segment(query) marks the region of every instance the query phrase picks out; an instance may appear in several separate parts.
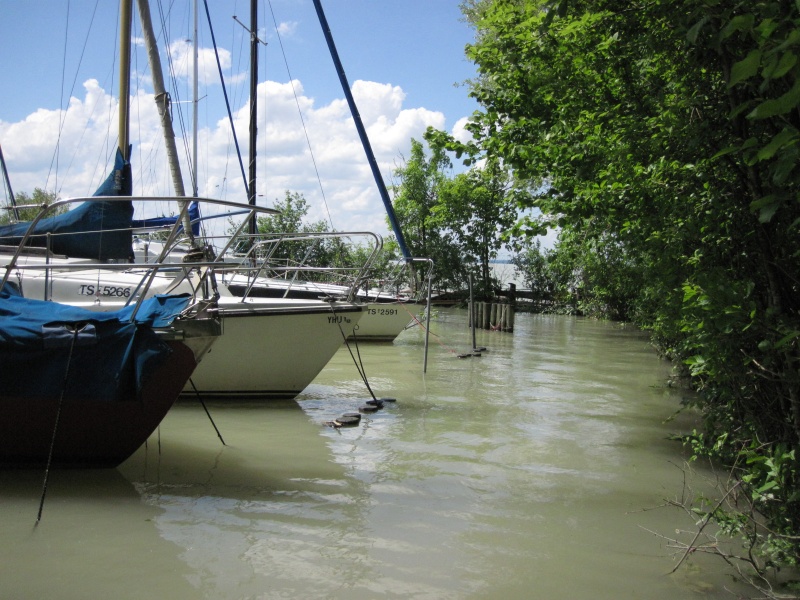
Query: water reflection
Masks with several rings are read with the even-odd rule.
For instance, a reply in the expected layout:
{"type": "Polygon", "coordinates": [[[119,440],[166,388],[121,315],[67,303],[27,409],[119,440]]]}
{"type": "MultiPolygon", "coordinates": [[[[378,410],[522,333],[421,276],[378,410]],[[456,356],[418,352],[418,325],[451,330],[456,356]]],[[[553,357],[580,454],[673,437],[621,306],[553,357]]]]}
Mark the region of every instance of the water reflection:
{"type": "Polygon", "coordinates": [[[686,414],[667,426],[664,422],[678,407],[679,393],[662,385],[670,368],[655,357],[643,335],[617,325],[570,318],[518,315],[515,334],[477,332],[477,344],[489,348],[480,358],[457,358],[472,345],[463,310],[442,310],[434,327],[427,374],[422,375],[422,331],[408,330],[393,344],[362,345],[357,350],[375,395],[398,398],[354,428],[331,429],[324,424],[370,397],[345,347],[295,403],[210,404],[209,410],[227,445],[223,446],[201,407],[188,401],[176,406],[148,445],[113,473],[59,475],[45,510],[45,525],[32,534],[38,482],[3,473],[3,532],[8,542],[2,558],[12,576],[13,597],[41,597],[44,590],[59,589],[59,597],[141,597],[140,590],[158,587],[158,597],[189,598],[626,598],[728,597],[725,586],[734,586],[714,565],[699,558],[677,575],[665,576],[673,564],[669,548],[645,530],[673,532],[676,513],[649,509],[681,491],[680,448],[665,438],[677,428],[692,425],[686,414]],[[58,577],[74,570],[80,583],[61,587],[58,577]],[[31,515],[24,527],[16,523],[24,512],[31,515]]]}

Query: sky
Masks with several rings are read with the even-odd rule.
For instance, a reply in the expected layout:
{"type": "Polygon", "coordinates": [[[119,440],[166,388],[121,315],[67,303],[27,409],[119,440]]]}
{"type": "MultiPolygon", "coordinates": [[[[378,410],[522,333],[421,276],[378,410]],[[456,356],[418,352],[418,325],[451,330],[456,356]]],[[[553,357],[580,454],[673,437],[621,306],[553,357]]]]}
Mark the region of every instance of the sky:
{"type": "MultiPolygon", "coordinates": [[[[117,137],[118,73],[117,52],[118,6],[110,0],[0,0],[0,56],[6,58],[0,72],[0,143],[14,193],[32,193],[37,186],[65,198],[92,194],[112,166],[117,137]]],[[[326,220],[338,231],[371,231],[388,234],[383,204],[360,142],[311,0],[259,0],[259,36],[258,101],[258,205],[271,206],[288,191],[302,193],[310,206],[308,221],[326,220]]],[[[463,123],[477,107],[463,82],[475,76],[475,66],[464,57],[464,47],[473,40],[473,30],[463,21],[458,0],[323,0],[322,6],[385,183],[391,185],[393,172],[409,154],[412,137],[420,141],[428,125],[464,138],[463,123]]],[[[242,173],[236,155],[202,0],[199,32],[198,195],[246,202],[242,173]]],[[[183,161],[183,179],[190,192],[191,178],[185,157],[191,153],[191,67],[192,9],[189,0],[150,0],[151,10],[166,79],[171,64],[175,77],[166,82],[173,101],[173,123],[183,161]],[[169,30],[168,43],[160,32],[169,30]]],[[[133,30],[131,137],[135,195],[171,195],[173,190],[166,163],[161,130],[152,94],[151,77],[136,15],[133,30]]],[[[247,162],[249,35],[241,23],[250,24],[249,0],[209,0],[209,8],[243,160],[247,162]]]]}

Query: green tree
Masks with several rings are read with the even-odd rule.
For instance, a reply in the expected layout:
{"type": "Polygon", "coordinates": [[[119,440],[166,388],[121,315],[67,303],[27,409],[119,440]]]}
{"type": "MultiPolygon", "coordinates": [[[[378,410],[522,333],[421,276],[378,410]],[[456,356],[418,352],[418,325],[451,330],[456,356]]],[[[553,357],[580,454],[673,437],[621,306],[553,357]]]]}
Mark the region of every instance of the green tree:
{"type": "MultiPolygon", "coordinates": [[[[308,203],[302,194],[286,190],[283,200],[276,200],[274,208],[280,212],[273,215],[257,217],[257,232],[266,238],[273,240],[288,239],[297,234],[319,233],[328,230],[325,221],[320,221],[313,223],[306,223],[305,219],[309,211],[308,203]]],[[[290,264],[308,263],[315,264],[329,264],[337,252],[337,242],[329,240],[321,240],[289,241],[280,241],[273,251],[270,245],[271,258],[286,261],[290,264]]]]}
{"type": "Polygon", "coordinates": [[[580,276],[581,294],[650,329],[663,350],[688,368],[707,425],[699,446],[737,467],[732,471],[770,522],[772,534],[752,534],[753,545],[768,553],[780,546],[780,560],[794,562],[800,555],[795,536],[800,530],[800,486],[796,459],[800,438],[800,263],[798,259],[800,111],[800,5],[783,0],[655,0],[626,3],[604,0],[478,0],[464,4],[465,14],[476,28],[477,40],[467,51],[479,70],[470,92],[482,106],[469,126],[482,152],[502,160],[534,193],[532,205],[542,211],[544,224],[561,228],[559,254],[580,276]]]}
{"type": "Polygon", "coordinates": [[[457,248],[462,264],[477,266],[477,288],[479,296],[490,297],[497,283],[491,275],[490,264],[506,244],[503,236],[516,220],[517,208],[511,199],[510,176],[493,161],[481,168],[473,167],[468,172],[459,174],[441,183],[439,201],[432,210],[432,222],[438,226],[444,238],[457,248]]]}
{"type": "MultiPolygon", "coordinates": [[[[59,199],[55,192],[49,192],[37,187],[31,195],[24,192],[17,193],[15,196],[15,204],[19,207],[17,211],[19,216],[18,219],[14,217],[14,212],[11,207],[6,207],[2,214],[0,214],[0,224],[4,224],[19,221],[31,221],[38,215],[43,206],[48,206],[59,199]]],[[[67,207],[62,207],[52,213],[48,213],[48,216],[52,216],[66,212],[67,207]]]]}
{"type": "Polygon", "coordinates": [[[440,201],[441,187],[447,179],[446,170],[452,166],[444,148],[431,149],[430,156],[426,155],[425,147],[422,142],[412,139],[410,157],[393,172],[398,181],[393,187],[393,204],[396,216],[412,256],[431,258],[434,262],[434,283],[437,287],[447,289],[460,289],[466,280],[465,264],[457,249],[452,243],[442,225],[441,220],[436,218],[434,210],[440,201]]]}

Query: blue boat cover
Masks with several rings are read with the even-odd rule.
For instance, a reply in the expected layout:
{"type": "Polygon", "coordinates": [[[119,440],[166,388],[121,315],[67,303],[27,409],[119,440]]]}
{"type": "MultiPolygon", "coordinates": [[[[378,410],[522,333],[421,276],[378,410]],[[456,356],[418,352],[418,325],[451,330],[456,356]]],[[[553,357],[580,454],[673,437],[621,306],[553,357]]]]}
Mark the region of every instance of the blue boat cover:
{"type": "Polygon", "coordinates": [[[133,306],[118,311],[102,313],[57,303],[23,298],[8,284],[0,293],[0,387],[4,396],[24,398],[57,398],[71,399],[90,398],[98,400],[117,401],[130,397],[130,389],[136,389],[138,398],[146,378],[172,353],[170,347],[158,337],[153,328],[168,325],[189,303],[189,295],[159,296],[144,301],[134,321],[130,320],[133,306]]]}
{"type": "MultiPolygon", "coordinates": [[[[52,233],[50,245],[52,252],[70,257],[100,260],[117,259],[132,260],[132,234],[130,230],[134,209],[131,201],[100,201],[83,203],[63,214],[43,219],[37,223],[33,232],[35,236],[28,240],[28,245],[45,248],[48,242],[44,234],[52,233]]],[[[130,163],[125,160],[118,148],[113,171],[96,191],[94,196],[131,196],[132,191],[130,163]]],[[[0,227],[0,244],[18,246],[30,225],[27,221],[0,227]]]]}
{"type": "MultiPolygon", "coordinates": [[[[132,227],[137,228],[168,227],[174,225],[177,219],[177,216],[163,216],[139,220],[135,219],[132,222],[132,227]]],[[[189,206],[187,213],[191,223],[193,235],[198,236],[200,229],[200,222],[199,203],[194,200],[189,206]]],[[[182,227],[178,230],[181,231],[182,227]]]]}

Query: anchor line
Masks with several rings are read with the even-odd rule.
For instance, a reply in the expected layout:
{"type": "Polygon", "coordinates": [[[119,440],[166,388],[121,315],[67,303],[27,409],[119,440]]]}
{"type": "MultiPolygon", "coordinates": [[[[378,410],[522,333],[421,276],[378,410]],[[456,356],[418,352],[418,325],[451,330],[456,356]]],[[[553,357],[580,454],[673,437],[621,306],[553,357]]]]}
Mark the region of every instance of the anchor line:
{"type": "MultiPolygon", "coordinates": [[[[358,339],[356,331],[358,329],[358,325],[356,324],[353,329],[353,338],[358,358],[357,360],[354,355],[349,342],[342,328],[341,324],[336,317],[335,321],[339,327],[341,333],[345,344],[350,354],[356,368],[373,400],[377,400],[377,399],[368,381],[358,347],[358,339]]],[[[336,314],[333,304],[333,300],[328,303],[335,318],[336,314]]]]}
{"type": "Polygon", "coordinates": [[[41,520],[43,509],[54,451],[55,443],[63,404],[68,382],[73,352],[80,328],[77,322],[74,327],[72,339],[70,346],[62,388],[57,409],[45,471],[42,492],[36,522],[37,525],[41,520]]]}
{"type": "Polygon", "coordinates": [[[211,415],[200,393],[197,389],[192,379],[190,377],[189,382],[196,396],[204,410],[215,431],[223,446],[227,445],[224,440],[222,436],[220,431],[216,425],[214,420],[211,415]]]}

